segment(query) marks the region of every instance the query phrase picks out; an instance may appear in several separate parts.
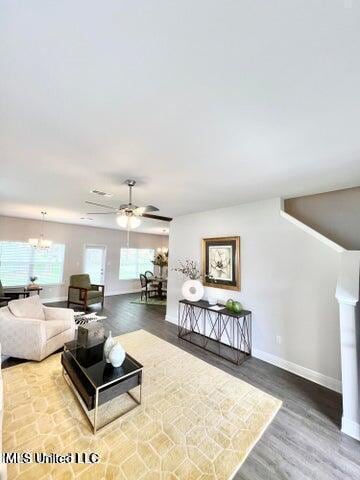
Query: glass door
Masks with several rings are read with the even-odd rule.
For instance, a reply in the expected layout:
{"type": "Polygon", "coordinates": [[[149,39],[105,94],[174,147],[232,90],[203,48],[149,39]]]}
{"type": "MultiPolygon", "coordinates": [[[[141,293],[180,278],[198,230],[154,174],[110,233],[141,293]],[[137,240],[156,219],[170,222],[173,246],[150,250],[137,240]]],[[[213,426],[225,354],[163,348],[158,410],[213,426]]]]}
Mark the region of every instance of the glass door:
{"type": "Polygon", "coordinates": [[[84,273],[90,274],[90,280],[92,284],[99,284],[104,285],[105,281],[105,270],[106,250],[106,246],[96,245],[85,245],[84,256],[84,273]]]}

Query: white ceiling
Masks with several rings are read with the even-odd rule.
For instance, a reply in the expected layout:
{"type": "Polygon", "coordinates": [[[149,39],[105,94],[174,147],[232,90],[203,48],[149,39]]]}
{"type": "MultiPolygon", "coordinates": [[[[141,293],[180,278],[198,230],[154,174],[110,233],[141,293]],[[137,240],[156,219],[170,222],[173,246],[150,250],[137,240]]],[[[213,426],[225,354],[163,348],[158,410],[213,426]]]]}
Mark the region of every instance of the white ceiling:
{"type": "MultiPolygon", "coordinates": [[[[115,205],[127,200],[127,188],[121,183],[130,176],[139,180],[135,193],[136,204],[156,204],[163,215],[172,216],[276,196],[293,196],[358,185],[360,181],[360,27],[360,2],[349,0],[226,0],[143,0],[71,1],[51,2],[2,0],[0,20],[0,214],[39,218],[39,211],[46,208],[50,220],[78,223],[86,211],[85,200],[100,200],[88,193],[93,187],[114,193],[107,203],[115,205]]],[[[161,233],[165,225],[144,221],[145,230],[161,233]]],[[[115,227],[114,219],[100,217],[90,224],[115,227]]]]}

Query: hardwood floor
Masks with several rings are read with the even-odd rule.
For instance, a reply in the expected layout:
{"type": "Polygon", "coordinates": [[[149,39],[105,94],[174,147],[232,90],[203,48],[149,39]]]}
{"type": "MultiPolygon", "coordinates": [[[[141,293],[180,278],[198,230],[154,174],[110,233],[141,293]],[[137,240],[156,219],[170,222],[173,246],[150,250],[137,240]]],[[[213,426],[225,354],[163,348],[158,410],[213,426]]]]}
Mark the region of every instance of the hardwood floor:
{"type": "MultiPolygon", "coordinates": [[[[272,423],[254,448],[241,468],[234,478],[238,480],[273,480],[290,479],[303,480],[307,479],[332,480],[360,479],[360,443],[341,433],[339,429],[341,414],[341,395],[252,357],[239,367],[238,367],[178,338],[176,326],[165,321],[165,308],[161,306],[149,306],[130,303],[138,294],[107,297],[102,313],[108,317],[104,322],[107,329],[112,331],[114,336],[142,328],[270,394],[275,396],[283,401],[283,406],[272,423]]],[[[3,368],[15,363],[11,358],[3,362],[3,368]]]]}

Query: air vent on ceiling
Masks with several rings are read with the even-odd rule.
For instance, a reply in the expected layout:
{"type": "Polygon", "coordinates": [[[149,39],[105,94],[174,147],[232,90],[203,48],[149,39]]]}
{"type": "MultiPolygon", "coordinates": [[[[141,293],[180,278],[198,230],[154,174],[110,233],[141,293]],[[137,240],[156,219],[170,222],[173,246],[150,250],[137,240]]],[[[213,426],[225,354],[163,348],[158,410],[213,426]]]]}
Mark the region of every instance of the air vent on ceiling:
{"type": "Polygon", "coordinates": [[[113,194],[109,193],[102,191],[94,189],[89,192],[100,196],[111,197],[112,195],[113,194]]]}

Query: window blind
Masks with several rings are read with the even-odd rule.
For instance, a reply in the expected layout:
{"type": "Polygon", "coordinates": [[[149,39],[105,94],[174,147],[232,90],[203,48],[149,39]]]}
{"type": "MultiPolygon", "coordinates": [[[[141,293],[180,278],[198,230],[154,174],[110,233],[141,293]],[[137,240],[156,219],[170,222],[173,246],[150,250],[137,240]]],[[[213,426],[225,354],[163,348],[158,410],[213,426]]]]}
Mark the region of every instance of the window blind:
{"type": "Polygon", "coordinates": [[[120,253],[120,258],[119,279],[125,280],[134,279],[138,279],[140,274],[141,273],[145,273],[145,271],[149,271],[153,272],[154,266],[152,262],[155,253],[154,249],[145,249],[125,248],[121,248],[120,253]]]}
{"type": "Polygon", "coordinates": [[[30,276],[37,276],[37,283],[44,285],[49,284],[57,284],[62,283],[63,277],[65,250],[65,245],[61,244],[53,244],[48,250],[39,250],[24,242],[0,241],[0,280],[4,286],[20,286],[27,285],[30,280],[30,276]]]}

